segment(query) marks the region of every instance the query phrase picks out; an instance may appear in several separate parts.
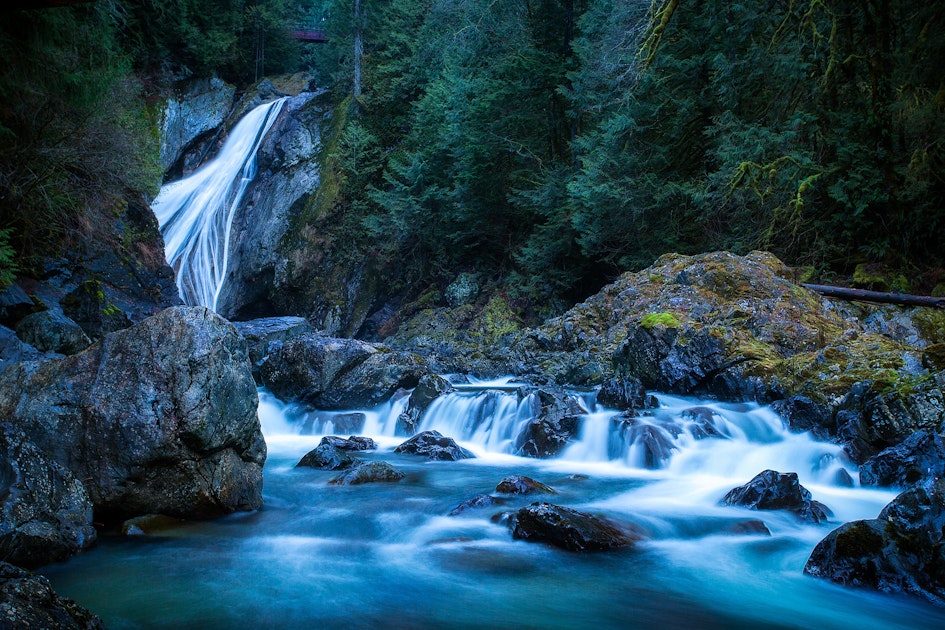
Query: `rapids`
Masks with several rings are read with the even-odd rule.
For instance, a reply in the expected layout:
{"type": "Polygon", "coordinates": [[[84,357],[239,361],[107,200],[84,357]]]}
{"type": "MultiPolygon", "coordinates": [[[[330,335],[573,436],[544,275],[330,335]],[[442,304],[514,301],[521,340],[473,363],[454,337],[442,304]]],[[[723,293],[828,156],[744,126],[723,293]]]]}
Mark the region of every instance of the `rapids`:
{"type": "Polygon", "coordinates": [[[101,615],[110,628],[326,627],[331,628],[926,628],[945,626],[945,612],[915,599],[841,587],[802,575],[803,566],[814,545],[831,529],[850,519],[873,518],[896,492],[844,485],[842,470],[856,479],[856,471],[837,447],[788,430],[771,410],[752,404],[729,404],[659,395],[660,407],[637,421],[672,440],[668,458],[657,468],[641,468],[640,446],[613,418],[615,412],[597,407],[594,392],[574,392],[586,409],[579,438],[554,459],[538,460],[514,456],[514,437],[530,416],[531,402],[507,381],[468,384],[436,401],[421,418],[421,429],[437,429],[477,455],[475,459],[448,463],[394,453],[396,421],[408,399],[402,394],[379,408],[346,413],[313,411],[282,403],[261,389],[259,415],[268,446],[263,509],[210,522],[187,523],[158,535],[138,538],[103,536],[98,547],[65,563],[43,568],[56,590],[101,615]],[[578,554],[512,539],[506,527],[491,520],[492,515],[536,501],[545,500],[642,526],[649,538],[629,550],[578,554]],[[379,443],[379,451],[353,454],[364,459],[385,459],[408,474],[402,482],[343,487],[327,485],[336,472],[295,468],[295,463],[325,435],[353,422],[379,443]],[[797,472],[803,485],[835,512],[828,525],[803,524],[789,514],[718,506],[720,497],[766,468],[797,472]],[[489,493],[508,474],[527,474],[556,488],[558,495],[506,499],[505,506],[446,516],[459,503],[479,493],[489,493]],[[691,422],[693,407],[719,431],[717,436],[700,439],[691,422]],[[761,518],[772,535],[732,533],[739,522],[761,518]]]}

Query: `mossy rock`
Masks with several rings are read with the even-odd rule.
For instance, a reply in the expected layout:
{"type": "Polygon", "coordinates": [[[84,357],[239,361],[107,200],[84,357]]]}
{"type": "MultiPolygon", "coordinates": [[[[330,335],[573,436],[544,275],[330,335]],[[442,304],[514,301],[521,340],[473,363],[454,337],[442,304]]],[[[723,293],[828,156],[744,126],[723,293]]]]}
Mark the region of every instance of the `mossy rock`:
{"type": "Polygon", "coordinates": [[[856,266],[852,278],[852,283],[854,287],[878,291],[908,292],[910,287],[909,281],[903,274],[891,272],[888,268],[881,264],[871,263],[863,263],[856,266]]]}
{"type": "Polygon", "coordinates": [[[672,312],[661,312],[657,313],[650,313],[643,316],[640,321],[640,326],[649,331],[656,326],[661,326],[665,328],[679,328],[681,324],[680,320],[672,312]]]}

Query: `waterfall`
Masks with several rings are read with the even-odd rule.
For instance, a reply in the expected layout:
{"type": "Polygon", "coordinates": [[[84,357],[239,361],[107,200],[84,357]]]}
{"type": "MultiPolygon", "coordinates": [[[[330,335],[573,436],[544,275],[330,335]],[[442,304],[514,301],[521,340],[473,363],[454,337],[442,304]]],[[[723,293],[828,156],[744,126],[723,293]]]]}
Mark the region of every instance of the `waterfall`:
{"type": "Polygon", "coordinates": [[[166,258],[175,271],[179,292],[186,305],[203,305],[215,311],[227,269],[227,261],[233,218],[246,190],[256,173],[256,154],[262,142],[284,105],[285,98],[259,106],[251,111],[233,128],[216,158],[186,178],[163,186],[152,207],[165,241],[166,258]]]}

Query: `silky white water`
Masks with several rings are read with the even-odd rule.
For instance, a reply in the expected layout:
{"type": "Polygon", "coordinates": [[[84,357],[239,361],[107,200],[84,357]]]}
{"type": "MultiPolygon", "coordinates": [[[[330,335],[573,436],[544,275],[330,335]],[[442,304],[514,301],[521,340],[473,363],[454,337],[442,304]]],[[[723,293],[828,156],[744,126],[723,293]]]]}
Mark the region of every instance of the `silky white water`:
{"type": "Polygon", "coordinates": [[[175,270],[177,287],[184,302],[189,305],[205,306],[215,311],[226,274],[233,218],[247,188],[256,174],[256,153],[284,104],[284,98],[257,107],[244,116],[230,132],[217,157],[185,179],[164,185],[151,206],[164,237],[167,262],[175,270]]]}
{"type": "Polygon", "coordinates": [[[430,461],[392,451],[405,437],[395,435],[396,420],[408,401],[404,394],[373,410],[313,411],[282,403],[262,389],[259,414],[270,453],[265,469],[264,506],[259,512],[192,524],[147,539],[103,538],[98,547],[63,564],[42,569],[57,590],[102,615],[110,628],[227,628],[236,626],[350,628],[926,628],[945,626],[945,612],[915,599],[841,587],[803,575],[804,562],[817,542],[845,520],[875,517],[896,492],[848,486],[839,470],[858,477],[837,446],[788,431],[772,411],[752,404],[726,404],[660,395],[660,409],[632,424],[612,421],[616,412],[596,407],[593,392],[574,394],[586,408],[579,437],[555,459],[538,460],[514,456],[516,427],[527,421],[535,400],[505,381],[492,390],[468,386],[437,401],[421,419],[421,426],[453,437],[478,457],[456,462],[430,461]],[[512,539],[506,526],[491,519],[498,511],[513,510],[537,500],[545,500],[641,527],[648,538],[632,548],[603,553],[577,554],[512,539]],[[344,486],[328,485],[335,472],[294,467],[300,458],[337,425],[377,439],[379,450],[353,454],[366,460],[387,460],[408,475],[402,482],[344,486]],[[802,524],[790,514],[720,506],[719,498],[766,468],[798,473],[802,484],[835,513],[829,524],[802,524]],[[454,506],[479,493],[493,493],[497,483],[508,474],[526,474],[552,486],[558,494],[504,498],[504,505],[447,516],[454,506]],[[642,468],[627,426],[646,426],[672,440],[667,458],[654,468],[642,468]],[[701,439],[692,418],[711,418],[720,435],[701,439]],[[745,532],[737,526],[750,520],[763,520],[771,535],[745,532]]]}

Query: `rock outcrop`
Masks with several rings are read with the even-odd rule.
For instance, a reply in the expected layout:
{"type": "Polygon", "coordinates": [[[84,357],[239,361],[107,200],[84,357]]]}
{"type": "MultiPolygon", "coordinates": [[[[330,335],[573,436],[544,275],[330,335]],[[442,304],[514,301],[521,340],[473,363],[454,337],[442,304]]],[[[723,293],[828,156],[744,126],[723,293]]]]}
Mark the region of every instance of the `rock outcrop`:
{"type": "Polygon", "coordinates": [[[70,472],[58,464],[49,460],[25,435],[15,424],[0,422],[0,558],[15,565],[30,568],[61,560],[90,546],[95,542],[97,535],[92,523],[92,504],[84,487],[70,472]]]}
{"type": "Polygon", "coordinates": [[[31,630],[35,629],[54,630],[104,630],[105,627],[100,618],[69,599],[63,598],[56,594],[45,577],[35,575],[5,562],[0,561],[0,627],[11,630],[31,630]]]}
{"type": "Polygon", "coordinates": [[[328,337],[312,333],[289,340],[271,352],[260,368],[261,382],[282,400],[304,402],[320,409],[337,409],[370,408],[387,401],[397,390],[415,388],[422,376],[429,374],[429,369],[419,357],[410,353],[392,352],[386,347],[353,340],[328,337]]]}
{"type": "Polygon", "coordinates": [[[833,531],[815,547],[804,569],[805,573],[845,585],[866,587],[888,592],[905,592],[919,596],[939,605],[945,605],[945,480],[935,478],[904,492],[882,510],[877,519],[847,523],[833,531]]]}
{"type": "Polygon", "coordinates": [[[154,512],[185,518],[206,518],[259,507],[266,449],[256,412],[257,397],[243,340],[231,324],[202,307],[174,307],[131,328],[111,334],[85,352],[55,362],[17,364],[7,369],[0,387],[0,414],[19,426],[48,457],[69,469],[87,487],[100,519],[120,519],[154,512]]]}
{"type": "Polygon", "coordinates": [[[860,483],[869,486],[896,486],[903,487],[932,480],[945,478],[945,434],[928,430],[919,430],[899,444],[885,450],[866,461],[860,468],[860,483]]]}
{"type": "Polygon", "coordinates": [[[26,316],[17,324],[16,333],[19,338],[42,352],[51,352],[66,355],[76,354],[91,345],[91,341],[79,325],[61,313],[55,311],[47,310],[26,316]]]}

